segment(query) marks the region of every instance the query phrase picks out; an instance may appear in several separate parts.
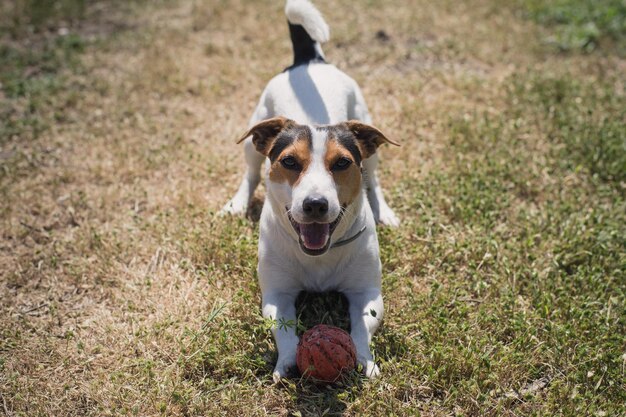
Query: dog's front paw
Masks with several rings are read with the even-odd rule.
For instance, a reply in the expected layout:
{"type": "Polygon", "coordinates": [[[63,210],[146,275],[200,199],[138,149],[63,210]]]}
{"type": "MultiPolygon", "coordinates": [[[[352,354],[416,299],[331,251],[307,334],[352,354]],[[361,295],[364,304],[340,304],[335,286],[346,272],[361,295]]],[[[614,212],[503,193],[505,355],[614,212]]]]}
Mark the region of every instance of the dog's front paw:
{"type": "Polygon", "coordinates": [[[281,370],[277,370],[275,369],[272,375],[273,381],[275,384],[279,384],[284,377],[285,379],[287,375],[286,375],[285,371],[281,370]]]}
{"type": "Polygon", "coordinates": [[[272,375],[274,383],[278,384],[283,378],[291,377],[295,375],[295,370],[297,367],[294,357],[293,361],[280,361],[276,365],[274,371],[272,375]]]}
{"type": "Polygon", "coordinates": [[[380,207],[379,214],[377,221],[379,224],[391,227],[397,227],[401,224],[399,219],[391,208],[385,204],[380,207]]]}
{"type": "Polygon", "coordinates": [[[375,363],[371,357],[367,358],[358,355],[358,362],[362,365],[363,369],[362,370],[366,377],[371,378],[376,378],[380,373],[379,367],[375,363]]]}

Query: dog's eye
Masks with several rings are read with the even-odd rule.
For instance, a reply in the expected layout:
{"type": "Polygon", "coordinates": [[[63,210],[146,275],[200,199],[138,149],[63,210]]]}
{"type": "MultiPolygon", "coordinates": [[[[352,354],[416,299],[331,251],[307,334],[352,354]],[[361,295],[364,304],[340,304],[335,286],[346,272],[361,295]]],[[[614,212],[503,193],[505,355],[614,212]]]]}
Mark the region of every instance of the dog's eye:
{"type": "Polygon", "coordinates": [[[294,170],[299,170],[300,166],[294,157],[290,156],[287,156],[281,160],[281,164],[287,169],[294,170]]]}
{"type": "Polygon", "coordinates": [[[339,171],[347,169],[351,164],[352,162],[350,159],[343,157],[338,160],[335,163],[332,168],[333,171],[339,171]]]}

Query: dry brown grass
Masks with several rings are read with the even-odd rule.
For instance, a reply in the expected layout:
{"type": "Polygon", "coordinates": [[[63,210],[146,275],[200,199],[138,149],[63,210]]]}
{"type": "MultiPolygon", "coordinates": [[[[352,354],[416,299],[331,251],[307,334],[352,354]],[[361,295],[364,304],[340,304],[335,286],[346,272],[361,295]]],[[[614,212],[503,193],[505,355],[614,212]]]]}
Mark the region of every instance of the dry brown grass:
{"type": "MultiPolygon", "coordinates": [[[[195,381],[186,367],[194,353],[187,351],[199,329],[222,331],[206,317],[226,302],[220,317],[253,326],[258,320],[258,295],[254,276],[255,226],[247,221],[219,218],[214,214],[234,191],[242,172],[242,156],[234,141],[243,130],[266,80],[289,64],[290,49],[280,1],[205,1],[188,1],[140,6],[126,18],[126,31],[89,46],[81,56],[81,70],[63,73],[72,91],[61,91],[52,107],[65,116],[37,138],[27,141],[14,140],[2,146],[4,162],[15,164],[11,175],[4,177],[0,245],[0,352],[2,359],[0,386],[5,413],[12,415],[171,415],[237,413],[287,415],[299,401],[291,392],[269,387],[267,372],[226,373],[214,387],[195,381]]],[[[316,1],[332,28],[332,40],[325,48],[329,59],[360,82],[376,124],[404,147],[384,149],[381,176],[387,190],[445,169],[450,119],[475,114],[499,114],[505,80],[518,71],[571,72],[590,80],[626,70],[624,61],[614,57],[557,56],[545,53],[541,43],[541,29],[488,1],[451,2],[377,1],[358,9],[353,2],[316,1]]],[[[395,274],[413,277],[407,286],[397,288],[388,303],[391,330],[413,294],[428,289],[437,273],[436,264],[423,267],[425,260],[418,256],[409,263],[397,262],[395,274]]],[[[433,396],[433,386],[387,386],[384,381],[365,389],[371,401],[377,391],[407,403],[433,396]]],[[[409,225],[412,207],[399,196],[403,189],[395,188],[393,202],[409,225]]],[[[382,404],[369,405],[357,396],[345,412],[384,409],[382,404]]],[[[426,414],[445,415],[455,407],[431,408],[426,414]]],[[[271,347],[267,333],[258,342],[271,347]]]]}

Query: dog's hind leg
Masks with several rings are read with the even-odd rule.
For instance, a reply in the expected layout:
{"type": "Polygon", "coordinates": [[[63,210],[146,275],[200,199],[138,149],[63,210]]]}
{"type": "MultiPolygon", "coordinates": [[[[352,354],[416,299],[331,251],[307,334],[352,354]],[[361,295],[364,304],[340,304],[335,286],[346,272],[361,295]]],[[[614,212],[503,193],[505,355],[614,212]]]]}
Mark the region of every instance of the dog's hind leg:
{"type": "MultiPolygon", "coordinates": [[[[376,222],[383,225],[395,227],[399,226],[400,221],[392,209],[388,206],[379,183],[376,171],[378,164],[378,157],[376,153],[371,156],[362,162],[364,173],[364,178],[367,189],[368,200],[372,209],[376,222]]],[[[349,109],[348,117],[368,124],[372,123],[368,108],[360,89],[355,82],[353,90],[352,102],[349,109]]]]}
{"type": "Polygon", "coordinates": [[[364,171],[364,177],[367,190],[368,199],[375,219],[377,223],[394,227],[399,226],[400,221],[392,209],[388,205],[384,197],[383,192],[378,179],[376,171],[378,163],[378,157],[376,153],[362,162],[364,171]]]}

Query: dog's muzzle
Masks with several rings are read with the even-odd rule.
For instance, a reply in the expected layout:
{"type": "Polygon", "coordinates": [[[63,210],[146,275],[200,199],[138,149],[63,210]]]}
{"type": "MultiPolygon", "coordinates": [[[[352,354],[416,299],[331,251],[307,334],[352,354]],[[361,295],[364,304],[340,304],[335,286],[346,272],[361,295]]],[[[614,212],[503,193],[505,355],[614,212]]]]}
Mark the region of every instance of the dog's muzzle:
{"type": "Polygon", "coordinates": [[[317,222],[305,223],[299,223],[294,220],[287,207],[287,214],[292,226],[298,235],[300,247],[305,254],[313,256],[318,256],[323,254],[329,249],[331,237],[342,216],[341,214],[333,221],[329,223],[321,223],[317,222]]]}

